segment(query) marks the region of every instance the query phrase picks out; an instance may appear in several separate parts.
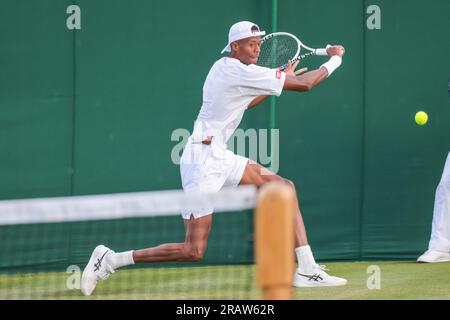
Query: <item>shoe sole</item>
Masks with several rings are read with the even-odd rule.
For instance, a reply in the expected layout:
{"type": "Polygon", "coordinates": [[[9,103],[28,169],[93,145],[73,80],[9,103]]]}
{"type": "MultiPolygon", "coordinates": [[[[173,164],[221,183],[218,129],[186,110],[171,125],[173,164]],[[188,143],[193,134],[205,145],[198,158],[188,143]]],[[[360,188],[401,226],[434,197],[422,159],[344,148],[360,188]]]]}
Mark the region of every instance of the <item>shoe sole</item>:
{"type": "Polygon", "coordinates": [[[428,260],[429,261],[423,260],[417,260],[418,263],[435,263],[450,262],[450,259],[438,259],[436,260],[432,260],[434,261],[428,260]]]}
{"type": "Polygon", "coordinates": [[[319,287],[326,287],[339,286],[343,286],[347,284],[347,282],[343,282],[345,283],[335,284],[321,284],[307,285],[301,284],[303,285],[295,285],[295,284],[292,286],[299,288],[303,288],[308,287],[306,288],[319,287]]]}

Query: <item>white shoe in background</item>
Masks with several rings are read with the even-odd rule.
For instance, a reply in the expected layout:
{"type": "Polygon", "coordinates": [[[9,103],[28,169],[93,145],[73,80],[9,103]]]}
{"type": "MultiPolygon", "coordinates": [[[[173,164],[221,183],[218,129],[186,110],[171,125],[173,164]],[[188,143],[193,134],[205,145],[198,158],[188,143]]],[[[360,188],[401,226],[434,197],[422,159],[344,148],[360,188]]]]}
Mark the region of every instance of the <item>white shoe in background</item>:
{"type": "Polygon", "coordinates": [[[417,262],[422,263],[426,263],[445,262],[449,262],[450,260],[450,252],[445,252],[434,250],[427,250],[425,253],[420,256],[417,260],[417,262]]]}

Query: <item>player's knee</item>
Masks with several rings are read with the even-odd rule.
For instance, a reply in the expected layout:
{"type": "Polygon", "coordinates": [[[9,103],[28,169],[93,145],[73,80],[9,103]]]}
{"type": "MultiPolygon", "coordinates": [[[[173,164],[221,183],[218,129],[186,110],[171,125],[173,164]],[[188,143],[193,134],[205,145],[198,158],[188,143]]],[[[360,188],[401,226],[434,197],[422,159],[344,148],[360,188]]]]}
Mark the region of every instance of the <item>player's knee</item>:
{"type": "Polygon", "coordinates": [[[190,251],[189,256],[189,260],[194,262],[201,261],[204,257],[204,251],[202,250],[192,250],[194,251],[190,251]]]}
{"type": "Polygon", "coordinates": [[[206,249],[203,247],[191,245],[188,245],[186,250],[185,253],[187,260],[190,261],[194,262],[202,260],[204,257],[206,249]]]}
{"type": "Polygon", "coordinates": [[[294,182],[288,179],[286,179],[280,176],[277,175],[273,176],[269,179],[264,182],[267,183],[274,181],[280,182],[285,184],[289,187],[295,192],[296,191],[296,187],[294,182]]]}
{"type": "Polygon", "coordinates": [[[295,185],[293,181],[286,179],[284,179],[284,182],[290,187],[295,190],[295,185]]]}
{"type": "MultiPolygon", "coordinates": [[[[295,184],[293,181],[286,179],[284,179],[285,184],[289,187],[290,187],[293,192],[295,196],[296,198],[297,196],[297,192],[295,184]]],[[[298,202],[298,197],[297,200],[298,202]]]]}
{"type": "Polygon", "coordinates": [[[261,183],[262,185],[267,184],[273,182],[284,182],[285,179],[278,175],[273,174],[271,175],[262,175],[260,178],[262,183],[261,183]]]}

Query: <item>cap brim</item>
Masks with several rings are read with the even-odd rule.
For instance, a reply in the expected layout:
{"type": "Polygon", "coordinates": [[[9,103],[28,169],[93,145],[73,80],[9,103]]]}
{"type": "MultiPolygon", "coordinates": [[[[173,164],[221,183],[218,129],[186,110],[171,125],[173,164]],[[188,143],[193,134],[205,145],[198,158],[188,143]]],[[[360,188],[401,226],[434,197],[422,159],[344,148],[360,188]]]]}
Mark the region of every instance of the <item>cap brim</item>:
{"type": "MultiPolygon", "coordinates": [[[[261,36],[263,36],[267,33],[264,31],[259,31],[261,32],[256,32],[246,37],[234,40],[232,42],[241,40],[247,38],[261,36]]],[[[231,47],[229,43],[221,52],[222,55],[225,52],[231,52],[231,47]]]]}
{"type": "Polygon", "coordinates": [[[222,55],[224,52],[231,52],[231,48],[229,43],[221,52],[222,55]]]}

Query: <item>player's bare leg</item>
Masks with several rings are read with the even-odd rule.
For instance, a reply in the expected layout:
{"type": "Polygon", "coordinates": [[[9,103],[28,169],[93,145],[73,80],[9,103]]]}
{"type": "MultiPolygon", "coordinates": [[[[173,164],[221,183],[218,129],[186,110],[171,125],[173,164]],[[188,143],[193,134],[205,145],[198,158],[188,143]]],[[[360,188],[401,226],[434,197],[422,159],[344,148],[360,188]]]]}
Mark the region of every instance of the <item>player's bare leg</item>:
{"type": "Polygon", "coordinates": [[[174,243],[164,244],[151,248],[139,250],[117,253],[101,244],[95,248],[88,263],[83,272],[81,284],[81,289],[84,295],[91,295],[95,289],[98,281],[105,280],[118,268],[135,263],[145,263],[175,261],[198,261],[202,259],[206,250],[212,222],[212,214],[195,219],[192,215],[189,220],[185,220],[186,237],[184,243],[174,243]]]}
{"type": "Polygon", "coordinates": [[[308,243],[305,226],[303,220],[300,209],[295,186],[293,182],[271,172],[254,161],[250,160],[245,170],[242,178],[240,184],[245,185],[251,184],[260,187],[265,184],[272,181],[280,181],[286,184],[293,189],[295,197],[294,218],[295,244],[295,247],[298,247],[308,245],[308,243]]]}
{"type": "MultiPolygon", "coordinates": [[[[295,250],[298,262],[298,267],[294,276],[293,285],[297,287],[339,286],[348,283],[345,279],[328,275],[325,271],[325,268],[316,263],[307,240],[306,231],[299,207],[298,197],[296,197],[294,217],[295,239],[295,250]]],[[[250,160],[247,164],[243,175],[240,182],[241,185],[252,184],[259,187],[272,181],[281,181],[292,187],[295,195],[296,192],[294,183],[275,174],[255,162],[250,160]]]]}
{"type": "Polygon", "coordinates": [[[206,250],[212,222],[212,214],[195,219],[192,215],[190,220],[184,220],[186,232],[185,243],[175,243],[163,244],[156,247],[133,251],[133,259],[135,263],[148,263],[155,262],[178,261],[198,261],[202,259],[206,250]]]}

